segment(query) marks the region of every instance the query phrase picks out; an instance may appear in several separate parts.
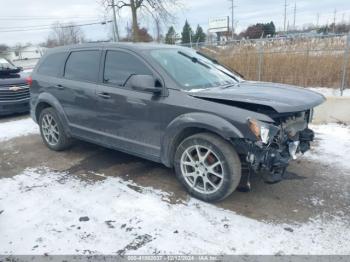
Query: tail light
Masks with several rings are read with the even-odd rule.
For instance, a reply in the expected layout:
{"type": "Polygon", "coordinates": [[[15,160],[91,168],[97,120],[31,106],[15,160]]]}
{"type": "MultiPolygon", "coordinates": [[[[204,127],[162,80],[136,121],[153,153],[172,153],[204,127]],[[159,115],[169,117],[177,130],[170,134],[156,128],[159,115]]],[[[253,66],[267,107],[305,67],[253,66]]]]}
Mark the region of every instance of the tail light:
{"type": "Polygon", "coordinates": [[[32,77],[27,77],[26,80],[26,82],[30,88],[32,85],[32,81],[33,83],[32,77]]]}

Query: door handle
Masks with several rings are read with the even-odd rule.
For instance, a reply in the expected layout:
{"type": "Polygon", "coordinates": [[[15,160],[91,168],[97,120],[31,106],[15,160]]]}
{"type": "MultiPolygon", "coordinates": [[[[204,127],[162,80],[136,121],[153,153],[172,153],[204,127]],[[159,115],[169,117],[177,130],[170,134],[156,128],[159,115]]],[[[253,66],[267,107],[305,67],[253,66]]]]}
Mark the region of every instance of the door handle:
{"type": "Polygon", "coordinates": [[[62,86],[64,85],[58,84],[54,86],[57,87],[55,88],[62,90],[66,87],[62,86]]]}
{"type": "Polygon", "coordinates": [[[99,92],[101,93],[97,93],[98,96],[104,99],[109,99],[111,97],[109,93],[103,92],[99,92]]]}

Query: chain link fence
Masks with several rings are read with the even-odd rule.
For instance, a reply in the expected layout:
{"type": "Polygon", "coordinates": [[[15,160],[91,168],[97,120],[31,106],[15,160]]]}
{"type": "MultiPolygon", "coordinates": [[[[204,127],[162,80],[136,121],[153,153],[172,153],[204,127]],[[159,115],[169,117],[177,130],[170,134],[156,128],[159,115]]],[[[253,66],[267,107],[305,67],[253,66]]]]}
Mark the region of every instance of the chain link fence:
{"type": "Polygon", "coordinates": [[[350,53],[350,35],[334,35],[330,36],[321,36],[285,38],[277,38],[246,40],[238,40],[226,42],[218,42],[196,43],[185,45],[199,50],[216,59],[220,62],[243,75],[246,79],[253,80],[284,83],[307,87],[322,87],[339,88],[341,93],[350,86],[350,81],[349,77],[350,73],[349,59],[350,53]]]}

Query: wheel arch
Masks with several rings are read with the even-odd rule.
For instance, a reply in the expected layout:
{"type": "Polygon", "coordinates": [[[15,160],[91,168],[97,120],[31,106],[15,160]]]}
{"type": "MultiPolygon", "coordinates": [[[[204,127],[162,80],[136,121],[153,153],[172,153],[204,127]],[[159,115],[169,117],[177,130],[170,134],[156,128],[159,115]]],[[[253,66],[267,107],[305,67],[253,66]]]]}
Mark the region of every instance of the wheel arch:
{"type": "Polygon", "coordinates": [[[181,142],[186,138],[192,135],[205,132],[212,133],[227,140],[234,138],[243,138],[242,134],[236,127],[226,120],[218,116],[210,114],[204,113],[189,113],[178,117],[171,122],[166,129],[165,134],[162,140],[161,151],[161,159],[162,163],[169,167],[173,167],[173,160],[175,155],[176,149],[181,142]]]}
{"type": "Polygon", "coordinates": [[[68,124],[68,120],[62,106],[61,105],[57,99],[52,95],[48,93],[41,93],[38,98],[35,107],[34,112],[35,120],[38,124],[39,122],[40,113],[46,108],[51,107],[57,111],[59,119],[61,122],[66,133],[70,135],[70,130],[68,124]]]}

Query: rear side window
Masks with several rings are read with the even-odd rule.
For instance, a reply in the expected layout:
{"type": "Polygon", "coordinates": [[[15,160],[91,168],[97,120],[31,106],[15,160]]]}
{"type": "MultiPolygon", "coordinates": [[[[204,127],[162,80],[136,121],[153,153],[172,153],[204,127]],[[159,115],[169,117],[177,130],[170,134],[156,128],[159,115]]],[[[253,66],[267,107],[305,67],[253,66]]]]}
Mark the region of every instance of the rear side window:
{"type": "Polygon", "coordinates": [[[151,71],[140,59],[133,55],[125,52],[119,51],[108,51],[106,55],[104,75],[104,82],[107,83],[115,84],[119,86],[123,86],[129,77],[134,74],[145,75],[152,75],[151,71]]]}
{"type": "Polygon", "coordinates": [[[76,80],[91,82],[97,82],[98,78],[99,65],[100,57],[100,51],[96,50],[88,50],[84,51],[75,51],[71,53],[66,63],[64,76],[69,79],[76,80]]]}
{"type": "Polygon", "coordinates": [[[38,73],[41,74],[51,76],[58,76],[61,71],[63,65],[66,57],[66,53],[53,53],[55,54],[48,55],[40,65],[38,69],[38,73]]]}

